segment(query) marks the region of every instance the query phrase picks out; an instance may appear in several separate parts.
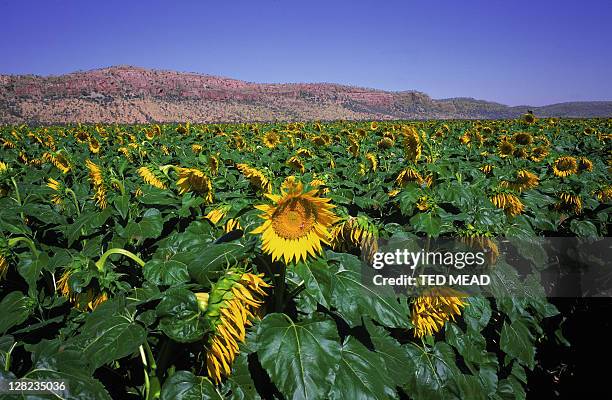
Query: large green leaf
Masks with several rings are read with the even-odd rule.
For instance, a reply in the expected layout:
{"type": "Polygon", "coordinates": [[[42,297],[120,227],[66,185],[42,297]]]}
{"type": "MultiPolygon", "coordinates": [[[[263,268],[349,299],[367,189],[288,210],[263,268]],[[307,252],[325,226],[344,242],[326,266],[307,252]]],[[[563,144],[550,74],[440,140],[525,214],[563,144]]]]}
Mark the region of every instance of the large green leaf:
{"type": "Polygon", "coordinates": [[[333,380],[333,373],[341,359],[341,347],[335,325],[331,320],[314,319],[297,322],[293,322],[286,314],[268,314],[259,324],[257,334],[258,349],[257,353],[262,366],[268,373],[272,381],[286,398],[294,400],[302,399],[307,400],[326,399],[329,390],[333,380]]]}
{"type": "Polygon", "coordinates": [[[381,356],[385,364],[387,372],[397,386],[403,386],[408,383],[409,376],[414,370],[414,365],[405,348],[400,345],[398,341],[393,338],[383,327],[377,326],[368,319],[364,322],[377,354],[381,356]]]}
{"type": "MultiPolygon", "coordinates": [[[[65,382],[68,389],[56,392],[57,398],[68,400],[102,400],[111,399],[111,397],[102,384],[97,380],[85,375],[65,372],[56,371],[48,369],[36,368],[24,375],[22,379],[29,379],[37,381],[49,381],[49,380],[65,382]]],[[[32,399],[33,395],[28,395],[25,399],[32,399]]]]}
{"type": "Polygon", "coordinates": [[[157,314],[160,318],[159,327],[167,336],[178,342],[193,342],[201,339],[210,327],[206,320],[203,317],[198,305],[196,297],[194,293],[184,288],[171,288],[166,291],[162,300],[158,305],[156,309],[157,314]]]}
{"type": "Polygon", "coordinates": [[[167,379],[163,386],[161,391],[160,400],[223,400],[223,398],[208,378],[195,375],[188,371],[179,371],[174,373],[171,377],[167,379]]]}
{"type": "Polygon", "coordinates": [[[410,373],[408,377],[408,383],[402,387],[411,397],[416,398],[446,399],[448,396],[446,390],[450,380],[455,375],[460,373],[455,363],[455,353],[449,345],[443,342],[437,342],[432,348],[422,347],[412,343],[404,346],[410,357],[414,366],[414,373],[410,373]]]}
{"type": "Polygon", "coordinates": [[[127,309],[117,309],[111,314],[107,310],[97,310],[89,315],[85,323],[80,330],[80,334],[70,339],[65,346],[69,348],[78,349],[93,370],[103,365],[136,352],[146,338],[146,331],[143,326],[134,319],[132,314],[127,309]]]}
{"type": "Polygon", "coordinates": [[[510,323],[505,322],[502,328],[500,338],[500,346],[503,351],[531,369],[533,369],[535,365],[535,354],[534,339],[528,328],[519,320],[516,320],[510,323]]]}
{"type": "Polygon", "coordinates": [[[157,285],[174,285],[189,282],[190,278],[187,266],[188,265],[181,261],[175,258],[165,259],[153,259],[147,262],[143,268],[143,276],[150,282],[157,285]]]}
{"type": "Polygon", "coordinates": [[[381,356],[376,352],[371,351],[352,337],[348,337],[341,349],[341,356],[335,376],[328,398],[336,400],[371,399],[381,400],[391,398],[396,396],[395,384],[386,370],[386,366],[381,356]]]}
{"type": "Polygon", "coordinates": [[[240,261],[248,257],[252,247],[243,245],[238,243],[223,243],[219,244],[211,244],[204,248],[190,251],[174,258],[187,264],[189,274],[193,280],[205,286],[210,287],[214,281],[216,281],[228,267],[235,265],[240,261]]]}
{"type": "Polygon", "coordinates": [[[24,322],[29,316],[33,309],[34,302],[28,297],[23,295],[23,293],[17,291],[13,291],[5,296],[0,303],[0,333],[4,334],[11,328],[24,322]]]}
{"type": "Polygon", "coordinates": [[[133,239],[141,240],[151,238],[157,238],[162,233],[163,225],[163,219],[159,210],[150,207],[143,215],[142,219],[138,222],[130,221],[126,227],[125,232],[126,236],[133,239]]]}
{"type": "MultiPolygon", "coordinates": [[[[248,356],[242,346],[241,352],[235,360],[232,366],[232,372],[224,386],[229,393],[229,397],[233,400],[257,400],[261,398],[257,392],[248,365],[248,356]]],[[[247,337],[247,344],[249,340],[249,337],[247,337]]]]}

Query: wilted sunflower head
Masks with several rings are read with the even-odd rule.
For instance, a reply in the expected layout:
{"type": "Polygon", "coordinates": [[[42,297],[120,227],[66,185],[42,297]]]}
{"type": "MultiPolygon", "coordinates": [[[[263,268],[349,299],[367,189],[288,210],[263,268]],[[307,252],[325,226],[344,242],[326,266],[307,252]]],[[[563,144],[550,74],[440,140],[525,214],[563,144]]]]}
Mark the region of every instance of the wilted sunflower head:
{"type": "Polygon", "coordinates": [[[305,171],[305,167],[300,157],[296,155],[289,158],[286,162],[286,164],[294,170],[302,173],[305,171]]]}
{"type": "Polygon", "coordinates": [[[212,183],[209,177],[203,172],[194,168],[179,168],[179,176],[176,184],[179,188],[179,194],[184,194],[188,192],[192,192],[203,196],[208,203],[211,203],[213,199],[213,194],[212,183]]]}
{"type": "Polygon", "coordinates": [[[280,145],[281,139],[279,134],[276,130],[273,130],[266,132],[263,137],[262,140],[265,146],[271,149],[275,148],[279,143],[280,145]]]}
{"type": "Polygon", "coordinates": [[[532,161],[539,162],[543,160],[549,153],[548,149],[544,146],[538,146],[533,148],[532,152],[530,157],[532,161]]]}
{"type": "Polygon", "coordinates": [[[507,214],[511,216],[515,216],[520,214],[524,211],[524,206],[519,197],[513,194],[509,193],[505,193],[501,192],[493,195],[490,199],[493,204],[498,208],[503,209],[507,214]]]}
{"type": "Polygon", "coordinates": [[[529,145],[533,142],[533,138],[531,134],[527,132],[518,132],[513,135],[513,139],[516,144],[521,145],[529,145]]]}
{"type": "Polygon", "coordinates": [[[64,192],[62,183],[52,178],[48,179],[47,187],[48,187],[54,191],[54,192],[51,196],[51,200],[53,204],[61,205],[63,202],[64,192]]]}
{"type": "Polygon", "coordinates": [[[415,127],[409,126],[411,127],[403,127],[402,130],[403,140],[403,144],[405,156],[407,160],[416,163],[421,155],[422,149],[421,140],[417,131],[415,127]]]}
{"type": "Polygon", "coordinates": [[[516,158],[526,158],[528,155],[527,150],[523,147],[519,147],[514,150],[513,155],[516,158]]]}
{"type": "Polygon", "coordinates": [[[205,218],[209,220],[214,224],[216,225],[220,220],[224,218],[227,213],[231,208],[231,207],[232,206],[223,204],[214,208],[209,211],[205,218]]]}
{"type": "Polygon", "coordinates": [[[143,179],[146,183],[159,189],[166,189],[166,184],[155,174],[154,169],[150,168],[146,166],[143,166],[138,169],[138,173],[143,179]]]}
{"type": "Polygon", "coordinates": [[[578,169],[578,165],[576,159],[571,156],[563,156],[556,159],[552,166],[553,172],[555,176],[562,177],[566,177],[576,173],[578,169]]]}
{"type": "Polygon", "coordinates": [[[239,171],[249,180],[251,185],[256,189],[267,193],[271,192],[272,188],[272,184],[270,180],[259,170],[255,168],[250,167],[246,164],[237,164],[236,166],[239,171]]]}
{"type": "Polygon", "coordinates": [[[516,180],[511,184],[514,189],[520,192],[534,188],[539,185],[539,177],[531,172],[526,170],[519,170],[516,174],[516,180]]]}
{"type": "Polygon", "coordinates": [[[199,144],[195,143],[197,144],[192,144],[191,149],[194,154],[196,154],[196,155],[201,153],[203,149],[203,146],[199,144]]]}
{"type": "Polygon", "coordinates": [[[425,290],[422,294],[415,299],[412,304],[411,320],[414,327],[414,336],[420,338],[427,335],[433,335],[442,329],[447,321],[451,320],[455,321],[455,316],[461,315],[461,309],[469,304],[463,300],[468,296],[453,289],[444,287],[445,288],[434,288],[425,290]]]}
{"type": "Polygon", "coordinates": [[[259,275],[230,270],[214,284],[209,293],[195,293],[199,308],[204,312],[206,317],[210,320],[214,330],[208,341],[206,348],[206,366],[209,377],[218,385],[223,378],[231,375],[231,366],[235,358],[239,353],[239,343],[246,341],[246,328],[251,325],[263,303],[263,299],[267,296],[265,289],[272,287],[262,280],[263,275],[259,275]]]}
{"type": "Polygon", "coordinates": [[[274,261],[282,258],[286,262],[305,260],[309,254],[314,257],[322,251],[321,243],[329,244],[329,230],[337,218],[331,210],[334,206],[329,203],[330,199],[317,196],[317,189],[305,192],[301,182],[294,181],[291,185],[286,186],[286,190],[282,190],[281,195],[266,194],[273,203],[272,205],[260,205],[255,207],[264,213],[259,216],[264,220],[262,225],[255,229],[252,234],[262,234],[262,250],[266,253],[271,255],[274,261]]]}
{"type": "Polygon", "coordinates": [[[499,143],[498,148],[498,152],[501,158],[507,157],[512,155],[514,151],[514,146],[510,142],[506,140],[503,140],[499,143]]]}
{"type": "Polygon", "coordinates": [[[419,184],[423,183],[423,179],[418,171],[412,167],[407,167],[401,171],[396,178],[396,184],[401,187],[406,185],[411,182],[415,182],[419,184]]]}
{"type": "Polygon", "coordinates": [[[490,164],[486,164],[482,166],[481,165],[480,169],[482,172],[488,176],[490,176],[492,173],[495,166],[490,164]]]}
{"type": "Polygon", "coordinates": [[[580,196],[572,193],[563,192],[559,194],[559,201],[556,205],[556,208],[560,211],[570,212],[575,214],[579,214],[582,210],[582,202],[580,196]]]}
{"type": "Polygon", "coordinates": [[[378,161],[375,154],[371,153],[367,153],[366,155],[366,159],[368,164],[369,169],[372,171],[376,171],[378,166],[378,161]]]}
{"type": "Polygon", "coordinates": [[[394,140],[388,137],[383,137],[383,138],[379,140],[377,144],[378,148],[383,149],[387,149],[392,148],[395,144],[394,140]]]}
{"type": "Polygon", "coordinates": [[[584,134],[588,136],[594,134],[596,130],[593,128],[588,126],[583,130],[584,134]]]}
{"type": "Polygon", "coordinates": [[[582,172],[583,171],[591,172],[593,169],[593,164],[588,158],[584,157],[580,157],[578,161],[578,171],[582,172]]]}
{"type": "Polygon", "coordinates": [[[533,113],[529,112],[523,115],[523,121],[528,124],[533,124],[536,122],[536,118],[533,113]]]}
{"type": "Polygon", "coordinates": [[[93,154],[97,154],[101,151],[100,150],[101,147],[99,142],[94,136],[90,137],[88,144],[89,149],[93,154]]]}

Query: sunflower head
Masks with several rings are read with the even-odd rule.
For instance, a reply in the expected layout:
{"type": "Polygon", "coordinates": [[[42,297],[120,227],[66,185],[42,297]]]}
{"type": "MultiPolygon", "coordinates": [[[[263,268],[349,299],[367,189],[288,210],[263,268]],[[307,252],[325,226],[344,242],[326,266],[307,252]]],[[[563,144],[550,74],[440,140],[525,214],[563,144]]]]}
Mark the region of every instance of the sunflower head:
{"type": "Polygon", "coordinates": [[[587,172],[591,172],[593,169],[593,163],[588,158],[584,157],[580,157],[578,161],[578,171],[582,172],[586,171],[587,172]]]}
{"type": "Polygon", "coordinates": [[[543,160],[549,153],[547,147],[543,146],[537,146],[532,149],[530,157],[532,161],[539,162],[543,160]]]}
{"type": "Polygon", "coordinates": [[[166,184],[159,178],[154,169],[146,166],[143,166],[138,169],[138,174],[143,178],[144,182],[159,189],[166,189],[166,184]]]}
{"type": "Polygon", "coordinates": [[[371,171],[376,171],[378,166],[378,161],[375,154],[371,153],[367,153],[366,155],[366,159],[368,166],[371,171]]]}
{"type": "Polygon", "coordinates": [[[193,153],[197,155],[201,153],[203,149],[203,146],[199,144],[195,143],[197,144],[192,144],[191,149],[193,153]]]}
{"type": "Polygon", "coordinates": [[[527,132],[518,132],[513,135],[513,140],[516,144],[521,145],[529,145],[533,142],[533,138],[531,134],[527,132]]]}
{"type": "Polygon", "coordinates": [[[96,154],[97,154],[101,151],[100,150],[101,147],[99,142],[95,137],[91,136],[88,143],[88,147],[91,153],[96,154]]]}
{"type": "Polygon", "coordinates": [[[510,193],[501,192],[493,195],[490,199],[493,204],[498,208],[503,209],[507,214],[511,216],[515,216],[520,214],[524,211],[524,206],[519,197],[515,195],[510,193]]]}
{"type": "Polygon", "coordinates": [[[209,211],[209,213],[204,217],[209,220],[215,225],[222,219],[224,218],[227,213],[231,208],[231,206],[229,205],[221,205],[216,207],[209,211]]]}
{"type": "Polygon", "coordinates": [[[495,167],[495,166],[490,164],[486,164],[482,166],[481,165],[480,169],[485,175],[490,176],[491,176],[495,167]]]}
{"type": "Polygon", "coordinates": [[[423,179],[420,174],[415,168],[411,167],[407,167],[401,171],[396,178],[396,184],[401,187],[406,185],[411,182],[415,182],[422,185],[423,179]]]}
{"type": "Polygon", "coordinates": [[[539,177],[531,172],[526,170],[520,170],[516,172],[516,177],[515,181],[508,183],[508,186],[517,191],[521,192],[537,187],[539,184],[539,177]]]}
{"type": "Polygon", "coordinates": [[[469,304],[463,300],[468,296],[451,288],[442,287],[444,288],[437,288],[427,289],[413,301],[412,306],[411,320],[414,327],[414,335],[419,338],[429,335],[433,335],[442,329],[447,321],[451,320],[455,321],[455,316],[461,315],[461,309],[469,304]]]}
{"type": "Polygon", "coordinates": [[[514,148],[513,144],[506,140],[502,140],[498,145],[498,154],[503,158],[511,156],[514,152],[514,148]]]}
{"type": "Polygon", "coordinates": [[[262,279],[263,275],[244,273],[234,270],[230,270],[214,284],[209,293],[195,293],[199,308],[204,311],[205,316],[211,321],[213,332],[210,336],[206,348],[206,366],[209,377],[217,384],[221,383],[222,377],[230,376],[231,366],[235,358],[239,353],[239,344],[246,340],[246,328],[251,325],[263,303],[263,299],[267,296],[265,289],[271,287],[262,279]]]}
{"type": "Polygon", "coordinates": [[[176,184],[179,188],[179,194],[184,194],[190,192],[203,196],[207,203],[212,203],[213,199],[213,194],[212,183],[209,177],[203,172],[195,168],[179,168],[179,176],[176,184]]]}
{"type": "Polygon", "coordinates": [[[382,137],[377,143],[378,148],[381,149],[387,149],[391,148],[395,145],[395,141],[391,138],[387,137],[382,137]]]}
{"type": "Polygon", "coordinates": [[[570,156],[563,156],[556,159],[553,164],[552,167],[554,175],[560,177],[566,177],[570,175],[575,174],[578,170],[578,166],[577,162],[575,158],[570,156]]]}
{"type": "Polygon", "coordinates": [[[297,155],[289,158],[286,162],[286,164],[294,170],[299,172],[304,173],[305,169],[304,163],[302,162],[301,158],[297,155]]]}
{"type": "Polygon", "coordinates": [[[57,205],[62,205],[63,203],[64,192],[64,188],[62,183],[52,178],[48,178],[48,182],[46,186],[51,189],[55,192],[51,195],[51,202],[57,205]]]}
{"type": "Polygon", "coordinates": [[[524,114],[522,118],[524,122],[530,125],[534,124],[536,122],[536,118],[534,114],[532,112],[528,112],[524,114]]]}
{"type": "Polygon", "coordinates": [[[580,196],[575,194],[566,192],[559,193],[559,200],[556,205],[556,207],[559,211],[570,212],[576,214],[580,214],[582,210],[582,202],[580,196]]]}
{"type": "Polygon", "coordinates": [[[270,148],[271,149],[275,148],[279,143],[280,145],[281,139],[279,134],[276,130],[272,130],[265,133],[262,139],[262,141],[266,147],[270,148]]]}
{"type": "Polygon", "coordinates": [[[237,164],[236,166],[239,171],[249,180],[251,185],[256,189],[265,193],[270,193],[272,189],[272,184],[270,180],[259,170],[255,168],[250,167],[246,164],[237,164]]]}
{"type": "Polygon", "coordinates": [[[329,203],[330,199],[317,196],[317,189],[305,192],[302,183],[297,181],[283,189],[280,195],[265,195],[274,203],[270,205],[260,205],[255,207],[263,212],[260,216],[264,221],[262,225],[255,229],[252,234],[262,234],[262,250],[272,256],[273,261],[282,259],[287,263],[294,261],[306,260],[308,255],[315,256],[323,251],[321,243],[329,244],[330,237],[329,230],[337,218],[331,210],[334,206],[329,203]]]}
{"type": "Polygon", "coordinates": [[[410,126],[402,127],[403,143],[404,151],[406,159],[409,161],[416,163],[419,159],[421,155],[422,151],[421,139],[415,127],[410,126]]]}

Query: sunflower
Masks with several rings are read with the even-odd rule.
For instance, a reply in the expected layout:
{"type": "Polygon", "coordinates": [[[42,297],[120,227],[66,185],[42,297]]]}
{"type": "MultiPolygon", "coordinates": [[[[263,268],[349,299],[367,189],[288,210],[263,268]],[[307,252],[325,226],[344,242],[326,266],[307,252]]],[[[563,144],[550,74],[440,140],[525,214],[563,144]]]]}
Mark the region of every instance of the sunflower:
{"type": "Polygon", "coordinates": [[[539,184],[539,180],[538,176],[526,170],[520,170],[516,172],[516,177],[515,181],[511,182],[504,181],[504,186],[510,188],[519,192],[521,192],[537,187],[539,184]]]}
{"type": "Polygon", "coordinates": [[[396,194],[399,194],[401,190],[399,189],[393,189],[389,191],[388,194],[389,197],[394,197],[398,195],[396,194]]]}
{"type": "Polygon", "coordinates": [[[413,167],[409,167],[404,169],[400,172],[396,178],[396,184],[401,187],[406,185],[411,182],[415,182],[422,185],[423,179],[418,171],[416,171],[413,167]]]}
{"type": "Polygon", "coordinates": [[[93,188],[95,192],[93,198],[100,209],[104,209],[108,206],[107,197],[107,193],[101,168],[97,165],[88,159],[86,161],[86,165],[89,170],[89,179],[93,188]]]}
{"type": "Polygon", "coordinates": [[[484,234],[473,231],[467,231],[462,233],[460,240],[467,245],[472,248],[485,252],[487,259],[491,265],[495,263],[499,255],[499,249],[496,242],[490,237],[493,236],[489,233],[484,233],[484,234]]]}
{"type": "Polygon", "coordinates": [[[506,140],[503,140],[499,143],[498,148],[498,152],[501,158],[507,157],[512,155],[514,151],[514,146],[510,142],[506,140]]]}
{"type": "Polygon", "coordinates": [[[9,170],[9,165],[4,162],[0,161],[0,174],[4,174],[8,172],[9,170]]]}
{"type": "Polygon", "coordinates": [[[360,147],[358,142],[351,138],[350,140],[349,138],[349,145],[347,148],[347,150],[351,156],[356,157],[358,157],[359,153],[360,147]]]}
{"type": "Polygon", "coordinates": [[[606,202],[612,199],[612,186],[606,186],[608,187],[603,187],[595,192],[594,194],[597,199],[601,202],[606,202]]]}
{"type": "Polygon", "coordinates": [[[580,157],[578,161],[578,171],[582,172],[583,171],[591,172],[593,169],[593,164],[588,158],[584,157],[580,157]]]}
{"type": "Polygon", "coordinates": [[[232,139],[234,147],[239,150],[243,150],[246,146],[246,142],[244,138],[245,137],[240,136],[242,135],[236,134],[232,139]]]}
{"type": "Polygon", "coordinates": [[[302,161],[299,156],[296,155],[289,158],[286,162],[286,164],[294,170],[299,172],[304,173],[305,169],[304,165],[302,161]]]}
{"type": "Polygon", "coordinates": [[[498,208],[503,209],[508,214],[512,216],[518,215],[522,213],[524,209],[524,205],[516,195],[507,193],[499,193],[494,195],[490,198],[491,202],[498,208]]]}
{"type": "Polygon", "coordinates": [[[75,308],[81,311],[91,310],[92,312],[98,306],[109,299],[105,291],[98,292],[92,288],[88,288],[85,290],[80,292],[76,292],[71,289],[69,282],[74,270],[66,267],[62,275],[56,284],[57,291],[64,297],[68,299],[73,304],[75,308]]]}
{"type": "Polygon", "coordinates": [[[543,160],[549,153],[547,148],[544,146],[537,146],[532,149],[531,155],[530,157],[532,161],[539,162],[543,160]]]}
{"type": "Polygon", "coordinates": [[[425,291],[413,301],[412,305],[411,320],[414,327],[414,333],[415,337],[422,338],[423,336],[435,334],[443,328],[446,322],[450,320],[455,321],[455,315],[461,315],[461,309],[469,304],[463,300],[467,296],[451,288],[432,288],[425,291]]]}
{"type": "Polygon", "coordinates": [[[99,141],[94,137],[90,137],[88,144],[88,147],[91,153],[96,154],[98,154],[100,151],[101,146],[100,145],[99,141]]]}
{"type": "Polygon", "coordinates": [[[227,213],[231,208],[231,206],[229,205],[221,205],[214,208],[204,217],[209,220],[214,224],[216,225],[220,220],[224,218],[227,213]]]}
{"type": "Polygon", "coordinates": [[[559,201],[556,205],[556,208],[560,211],[567,211],[572,212],[575,214],[579,214],[582,209],[582,203],[581,199],[579,195],[572,194],[570,193],[564,192],[559,195],[559,201]]]}
{"type": "Polygon", "coordinates": [[[138,173],[143,179],[146,183],[159,189],[166,189],[166,185],[154,174],[152,170],[145,166],[143,166],[138,169],[138,173]]]}
{"type": "Polygon", "coordinates": [[[313,153],[308,149],[304,148],[300,148],[296,151],[296,155],[301,157],[305,157],[308,158],[313,157],[313,153]]]}
{"type": "Polygon", "coordinates": [[[378,125],[379,126],[377,121],[372,121],[370,124],[370,130],[375,131],[378,129],[378,125]]]}
{"type": "Polygon", "coordinates": [[[432,200],[429,196],[421,196],[417,201],[416,206],[419,211],[424,212],[430,210],[434,204],[432,200]]]}
{"type": "Polygon", "coordinates": [[[179,176],[176,184],[179,188],[179,194],[182,195],[188,192],[192,192],[203,196],[206,202],[211,203],[213,200],[213,194],[212,183],[209,177],[203,172],[194,168],[179,168],[179,176]]]}
{"type": "Polygon", "coordinates": [[[63,196],[62,183],[52,178],[49,178],[46,186],[53,190],[55,193],[52,194],[51,199],[52,203],[56,204],[57,205],[62,205],[63,203],[63,196]]]}
{"type": "Polygon", "coordinates": [[[378,161],[375,154],[371,153],[367,153],[366,155],[366,159],[368,163],[369,169],[372,171],[376,171],[378,166],[378,161]]]}
{"type": "Polygon", "coordinates": [[[513,155],[516,158],[527,158],[528,154],[526,149],[523,147],[519,147],[514,150],[513,155]]]}
{"type": "Polygon", "coordinates": [[[556,159],[552,167],[554,175],[560,177],[566,177],[576,173],[578,169],[578,165],[576,159],[570,156],[563,156],[556,159]]]}
{"type": "Polygon", "coordinates": [[[227,233],[231,232],[235,230],[243,230],[239,220],[233,218],[229,218],[231,219],[228,219],[224,226],[224,231],[227,233]]]}
{"type": "Polygon", "coordinates": [[[209,338],[206,350],[206,366],[209,377],[217,384],[221,383],[222,378],[231,375],[231,365],[239,351],[239,344],[246,340],[246,328],[251,325],[263,303],[263,298],[267,296],[265,289],[271,287],[262,278],[263,274],[259,275],[248,273],[242,273],[231,270],[214,284],[210,293],[195,293],[198,305],[212,323],[214,331],[209,338]]]}
{"type": "Polygon", "coordinates": [[[521,145],[529,145],[533,142],[533,138],[531,134],[527,132],[518,132],[513,135],[513,140],[516,144],[521,145]]]}
{"type": "Polygon", "coordinates": [[[319,135],[312,138],[312,142],[317,145],[320,146],[325,146],[329,145],[332,141],[332,138],[327,134],[323,133],[319,135]]]}
{"type": "Polygon", "coordinates": [[[535,123],[536,122],[536,118],[532,112],[527,112],[527,113],[523,115],[523,121],[528,124],[530,125],[535,123]]]}
{"type": "Polygon", "coordinates": [[[488,164],[481,166],[480,169],[484,174],[488,176],[492,175],[493,170],[495,167],[496,166],[489,164],[488,164]]]}
{"type": "Polygon", "coordinates": [[[9,265],[8,258],[8,251],[4,250],[5,249],[0,249],[0,281],[2,281],[6,276],[8,272],[9,265]]]}
{"type": "Polygon", "coordinates": [[[395,141],[392,139],[388,137],[384,137],[378,141],[377,144],[378,148],[381,149],[387,149],[391,148],[395,145],[395,141]]]}
{"type": "Polygon", "coordinates": [[[406,160],[416,163],[421,156],[422,148],[421,141],[417,131],[414,127],[402,127],[402,133],[404,138],[403,140],[403,144],[406,160]]]}
{"type": "Polygon", "coordinates": [[[262,250],[272,256],[273,261],[283,258],[285,262],[306,260],[308,254],[314,256],[322,251],[321,243],[329,244],[330,237],[329,230],[337,219],[331,210],[334,206],[328,203],[330,199],[316,196],[317,189],[304,193],[302,182],[297,182],[286,190],[282,190],[280,195],[266,194],[268,198],[273,201],[274,205],[260,205],[255,207],[264,213],[259,217],[264,219],[264,223],[253,231],[254,234],[262,234],[262,250]]]}
{"type": "Polygon", "coordinates": [[[192,144],[191,149],[193,153],[197,155],[201,153],[203,149],[203,146],[199,144],[192,144]]]}
{"type": "Polygon", "coordinates": [[[364,241],[377,240],[379,235],[378,229],[372,221],[366,216],[361,215],[356,217],[347,217],[333,227],[330,233],[331,235],[331,246],[336,250],[348,250],[352,247],[361,247],[364,241]]]}
{"type": "Polygon", "coordinates": [[[215,177],[218,173],[219,165],[220,163],[218,157],[214,155],[211,155],[208,160],[208,165],[210,169],[211,174],[215,177]]]}
{"type": "Polygon", "coordinates": [[[237,164],[236,166],[239,171],[247,178],[248,178],[252,186],[259,190],[263,191],[265,193],[270,193],[272,189],[272,183],[262,172],[255,168],[250,167],[246,164],[237,164]]]}
{"type": "Polygon", "coordinates": [[[263,137],[262,140],[265,146],[271,149],[275,148],[279,143],[280,145],[281,140],[280,136],[276,130],[273,130],[266,132],[263,137]]]}

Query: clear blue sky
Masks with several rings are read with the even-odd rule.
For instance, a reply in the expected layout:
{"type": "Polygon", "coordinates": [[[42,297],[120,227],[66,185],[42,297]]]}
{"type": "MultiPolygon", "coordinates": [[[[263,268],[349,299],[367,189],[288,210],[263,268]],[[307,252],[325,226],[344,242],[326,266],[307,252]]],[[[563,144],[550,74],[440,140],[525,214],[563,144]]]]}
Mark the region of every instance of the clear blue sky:
{"type": "Polygon", "coordinates": [[[52,75],[120,64],[222,75],[254,82],[335,82],[391,90],[421,90],[436,98],[464,96],[496,101],[511,105],[526,104],[536,105],[575,100],[612,100],[612,0],[531,0],[368,1],[298,0],[136,1],[0,0],[0,73],[52,75]]]}

